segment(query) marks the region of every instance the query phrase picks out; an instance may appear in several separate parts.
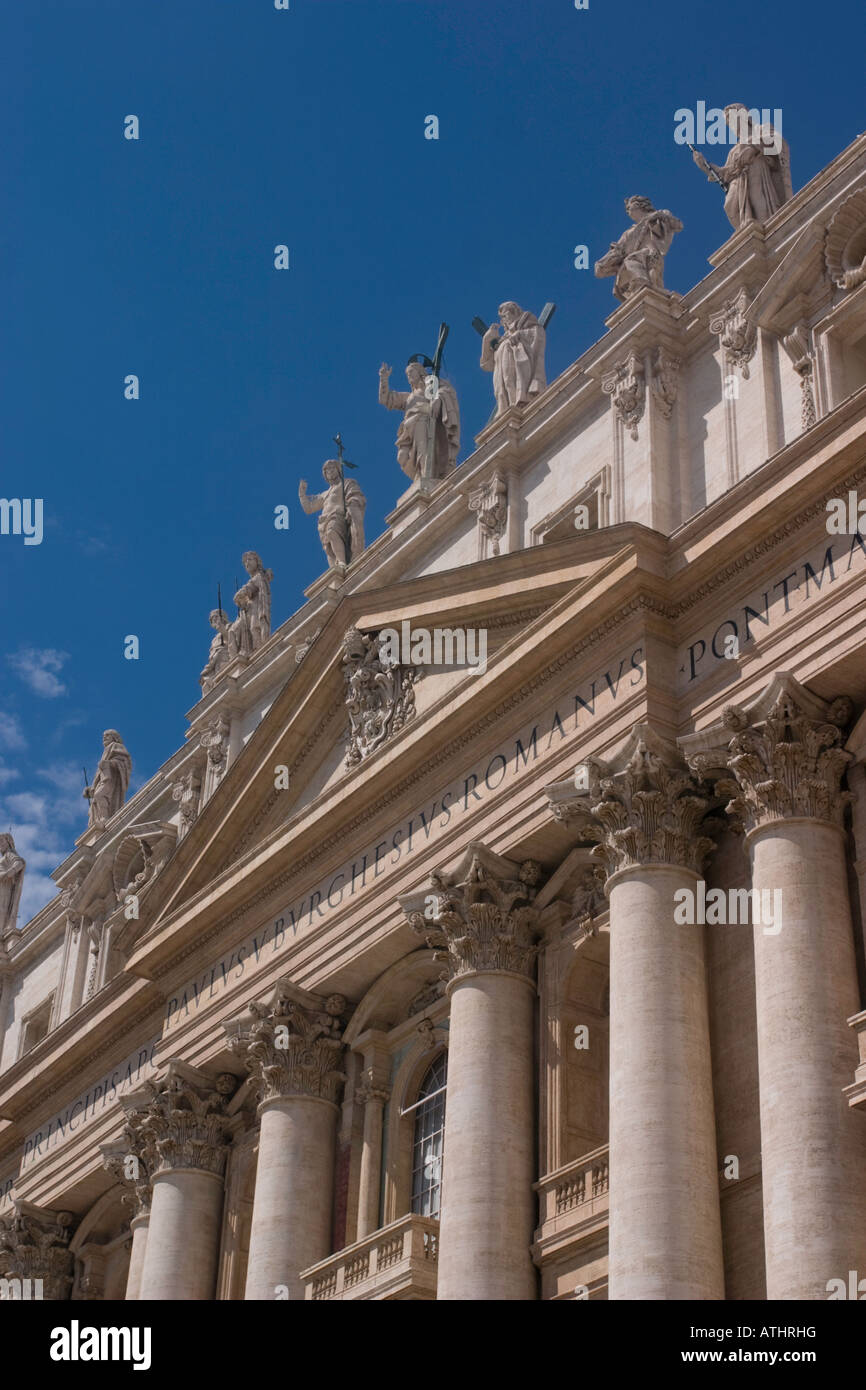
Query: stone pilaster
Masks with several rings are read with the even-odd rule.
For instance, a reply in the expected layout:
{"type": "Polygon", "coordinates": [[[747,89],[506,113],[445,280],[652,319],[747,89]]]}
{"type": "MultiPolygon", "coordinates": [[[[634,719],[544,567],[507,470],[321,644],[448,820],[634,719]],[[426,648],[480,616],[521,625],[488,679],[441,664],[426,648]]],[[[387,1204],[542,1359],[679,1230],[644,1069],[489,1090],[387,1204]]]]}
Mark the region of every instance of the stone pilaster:
{"type": "Polygon", "coordinates": [[[16,1200],[12,1214],[0,1219],[0,1279],[30,1281],[30,1299],[40,1296],[33,1281],[41,1281],[41,1297],[46,1300],[61,1301],[69,1299],[73,1281],[73,1255],[69,1248],[74,1218],[70,1212],[48,1210],[23,1200],[16,1200]]]}
{"type": "Polygon", "coordinates": [[[842,728],[850,716],[850,701],[818,699],[787,673],[777,673],[764,693],[748,707],[727,707],[718,725],[680,741],[694,767],[717,778],[717,790],[730,798],[729,809],[743,824],[751,860],[753,908],[767,1299],[826,1299],[829,1279],[847,1279],[849,1269],[866,1269],[866,1127],[863,1116],[849,1109],[843,1092],[857,1063],[856,1041],[846,1022],[860,1006],[848,890],[843,818],[849,795],[841,790],[841,779],[851,755],[844,750],[842,728]]]}
{"type": "Polygon", "coordinates": [[[454,872],[433,874],[429,891],[400,900],[412,926],[437,949],[448,970],[451,1003],[438,1295],[444,1301],[524,1300],[537,1298],[536,1278],[529,1251],[535,1222],[534,1081],[534,975],[540,914],[532,905],[540,870],[531,860],[519,865],[473,843],[454,872]]]}
{"type": "Polygon", "coordinates": [[[359,1183],[357,1239],[360,1240],[378,1230],[382,1158],[383,1118],[384,1107],[391,1094],[387,1086],[377,1083],[378,1079],[374,1070],[370,1068],[365,1072],[362,1084],[355,1092],[355,1098],[364,1108],[364,1121],[359,1183]]]}
{"type": "Polygon", "coordinates": [[[250,1301],[280,1298],[304,1298],[299,1272],[331,1254],[337,1102],[344,1075],[341,1069],[342,1047],[340,1019],[347,1001],[337,994],[323,1000],[282,979],[268,1003],[252,1003],[245,1015],[225,1025],[231,1048],[251,1072],[261,1097],[258,1112],[261,1124],[245,1298],[250,1301]]]}
{"type": "Polygon", "coordinates": [[[228,1146],[244,1119],[231,1104],[238,1080],[230,1073],[222,1073],[214,1080],[201,1071],[173,1058],[160,1079],[148,1083],[121,1101],[129,1119],[124,1140],[130,1143],[130,1156],[139,1159],[138,1176],[130,1169],[133,1184],[150,1179],[152,1201],[138,1298],[142,1300],[210,1300],[214,1298],[223,1195],[223,1182],[228,1146]]]}
{"type": "Polygon", "coordinates": [[[152,1196],[151,1174],[157,1163],[152,1131],[141,1132],[145,1114],[127,1113],[123,1140],[117,1144],[101,1146],[103,1166],[126,1188],[121,1202],[130,1209],[130,1226],[132,1242],[125,1297],[128,1302],[139,1299],[149,1225],[152,1196]]]}
{"type": "Polygon", "coordinates": [[[573,779],[547,789],[554,816],[596,843],[592,854],[604,868],[610,907],[610,1298],[628,1300],[723,1299],[724,1286],[703,927],[677,925],[674,919],[675,893],[694,889],[713,839],[706,834],[708,799],[673,747],[659,738],[649,726],[640,723],[608,764],[595,759],[579,767],[573,779]]]}

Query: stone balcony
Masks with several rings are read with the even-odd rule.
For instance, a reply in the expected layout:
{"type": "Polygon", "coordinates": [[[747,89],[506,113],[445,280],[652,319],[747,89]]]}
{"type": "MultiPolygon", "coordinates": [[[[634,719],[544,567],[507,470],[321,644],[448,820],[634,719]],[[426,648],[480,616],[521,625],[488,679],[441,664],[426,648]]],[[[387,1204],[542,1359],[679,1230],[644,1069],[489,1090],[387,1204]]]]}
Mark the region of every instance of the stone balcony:
{"type": "Polygon", "coordinates": [[[556,1300],[574,1298],[576,1285],[585,1285],[591,1298],[606,1298],[609,1197],[608,1159],[610,1149],[605,1145],[546,1175],[535,1187],[539,1195],[540,1221],[532,1250],[533,1258],[541,1273],[543,1299],[556,1300]]]}
{"type": "Polygon", "coordinates": [[[439,1221],[411,1213],[302,1272],[306,1300],[432,1300],[436,1299],[439,1221]]]}

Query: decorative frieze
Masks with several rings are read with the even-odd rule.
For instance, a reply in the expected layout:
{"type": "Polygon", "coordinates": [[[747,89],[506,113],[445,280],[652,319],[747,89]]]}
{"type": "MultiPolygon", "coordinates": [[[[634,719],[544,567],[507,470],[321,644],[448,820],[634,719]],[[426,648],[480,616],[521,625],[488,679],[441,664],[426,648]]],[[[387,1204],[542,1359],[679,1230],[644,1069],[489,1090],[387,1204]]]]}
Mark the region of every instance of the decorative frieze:
{"type": "Polygon", "coordinates": [[[655,351],[653,358],[653,370],[651,387],[653,398],[660,413],[664,419],[670,419],[677,399],[679,370],[681,364],[680,359],[668,353],[664,347],[660,346],[655,351]]]}
{"type": "Polygon", "coordinates": [[[713,824],[705,820],[711,797],[687,771],[676,749],[657,736],[650,725],[636,724],[625,744],[610,762],[592,759],[579,766],[573,779],[552,785],[547,792],[554,818],[578,829],[584,838],[595,842],[593,854],[602,863],[608,876],[623,870],[650,864],[687,867],[700,874],[706,856],[715,844],[706,832],[713,824]]]}
{"type": "Polygon", "coordinates": [[[451,980],[475,972],[506,971],[531,977],[538,948],[536,942],[539,914],[533,903],[541,873],[539,864],[529,859],[520,864],[502,857],[477,844],[472,844],[457,869],[449,873],[433,872],[428,893],[400,899],[410,924],[436,952],[436,958],[446,963],[451,980]]]}
{"type": "Polygon", "coordinates": [[[637,426],[644,413],[646,400],[646,378],[643,362],[636,353],[630,353],[626,361],[614,367],[602,380],[603,393],[610,395],[616,416],[629,431],[633,440],[637,441],[638,435],[637,426]]]}
{"type": "Polygon", "coordinates": [[[152,1180],[164,1171],[187,1168],[223,1176],[228,1148],[234,1133],[242,1124],[241,1116],[230,1111],[230,1102],[237,1088],[237,1078],[231,1073],[221,1073],[214,1080],[175,1058],[167,1064],[165,1075],[150,1082],[120,1101],[129,1119],[124,1137],[129,1141],[129,1151],[140,1160],[142,1173],[152,1180]]]}
{"type": "Polygon", "coordinates": [[[749,379],[748,365],[755,353],[757,342],[757,328],[747,315],[751,297],[746,289],[742,287],[738,294],[726,303],[720,312],[710,319],[709,331],[718,336],[723,350],[727,369],[739,368],[744,378],[749,379]]]}
{"type": "Polygon", "coordinates": [[[414,684],[416,673],[414,666],[388,662],[380,656],[378,634],[364,634],[352,627],[344,636],[343,651],[344,674],[346,685],[346,703],[350,725],[347,740],[346,766],[351,769],[368,757],[386,740],[401,729],[415,714],[414,684]]]}
{"type": "Polygon", "coordinates": [[[500,542],[506,531],[508,513],[507,482],[497,470],[489,480],[470,491],[468,498],[469,509],[477,514],[480,548],[483,556],[485,541],[491,555],[496,556],[500,555],[500,542]]]}
{"type": "Polygon", "coordinates": [[[178,838],[182,839],[192,826],[198,814],[200,802],[201,784],[200,772],[194,768],[172,784],[172,800],[179,805],[180,819],[178,838]]]}
{"type": "Polygon", "coordinates": [[[0,1279],[42,1280],[42,1298],[50,1300],[67,1300],[69,1296],[73,1280],[73,1253],[68,1249],[74,1218],[70,1212],[47,1210],[27,1201],[16,1200],[12,1214],[0,1219],[0,1279]]]}
{"type": "Polygon", "coordinates": [[[783,345],[800,380],[801,388],[801,417],[802,429],[806,430],[816,423],[816,412],[813,388],[813,358],[810,351],[808,326],[801,324],[782,339],[783,345]]]}
{"type": "Polygon", "coordinates": [[[262,1101],[286,1098],[293,1095],[305,1095],[336,1102],[341,1084],[345,1079],[341,1066],[343,1045],[340,1019],[346,1008],[346,998],[335,994],[324,999],[301,990],[287,980],[281,980],[268,1003],[251,1002],[245,1014],[225,1025],[230,1049],[241,1059],[250,1072],[262,1101]]]}
{"type": "Polygon", "coordinates": [[[131,1219],[149,1212],[152,1200],[151,1176],[158,1165],[158,1157],[155,1145],[153,1128],[146,1126],[147,1111],[127,1111],[123,1140],[119,1143],[101,1146],[102,1166],[126,1189],[122,1198],[122,1203],[131,1209],[131,1219]]]}
{"type": "Polygon", "coordinates": [[[841,778],[852,756],[845,750],[843,730],[852,715],[852,704],[845,696],[828,703],[811,694],[787,673],[777,673],[768,689],[750,707],[726,706],[719,725],[681,740],[691,765],[700,775],[715,776],[717,793],[730,798],[727,810],[747,829],[794,817],[808,817],[841,825],[850,794],[841,790],[841,778]]]}

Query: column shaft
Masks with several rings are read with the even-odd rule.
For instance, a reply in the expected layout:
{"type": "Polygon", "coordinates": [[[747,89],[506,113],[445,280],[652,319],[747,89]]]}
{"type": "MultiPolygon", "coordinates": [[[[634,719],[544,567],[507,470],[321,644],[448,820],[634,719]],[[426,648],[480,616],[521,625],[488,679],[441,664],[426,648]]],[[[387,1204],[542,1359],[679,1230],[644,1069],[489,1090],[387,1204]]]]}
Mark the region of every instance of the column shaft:
{"type": "Polygon", "coordinates": [[[842,1093],[857,1067],[857,1045],[846,1019],[860,1009],[842,834],[832,825],[823,821],[788,819],[761,826],[750,834],[754,890],[782,890],[782,928],[776,935],[757,924],[754,931],[767,1296],[768,1300],[827,1298],[827,1281],[834,1277],[847,1281],[849,1269],[866,1272],[866,1127],[863,1116],[849,1109],[842,1093]]]}
{"type": "Polygon", "coordinates": [[[629,1300],[724,1299],[724,1282],[703,927],[674,923],[675,890],[694,889],[698,875],[686,868],[647,864],[615,875],[610,888],[611,988],[610,1045],[610,1225],[609,1298],[629,1300]]]}
{"type": "Polygon", "coordinates": [[[265,1101],[260,1108],[261,1124],[245,1300],[274,1300],[278,1285],[288,1286],[290,1300],[303,1299],[305,1287],[298,1277],[299,1272],[330,1254],[337,1108],[332,1102],[309,1095],[294,1095],[265,1101]]]}
{"type": "Polygon", "coordinates": [[[150,1215],[148,1211],[133,1218],[130,1224],[132,1233],[132,1243],[125,1297],[127,1301],[139,1300],[147,1242],[150,1215]]]}
{"type": "Polygon", "coordinates": [[[144,1301],[167,1300],[210,1300],[214,1299],[220,1233],[223,1193],[223,1177],[199,1169],[175,1168],[156,1173],[152,1180],[153,1198],[139,1298],[144,1301]]]}
{"type": "Polygon", "coordinates": [[[527,977],[509,973],[486,972],[458,977],[452,985],[438,1291],[438,1300],[530,1300],[537,1297],[536,1274],[529,1254],[536,1214],[532,1185],[535,1176],[534,1069],[534,986],[527,977]]]}
{"type": "Polygon", "coordinates": [[[365,1103],[363,1142],[359,1180],[357,1239],[362,1239],[378,1229],[381,1175],[383,1101],[375,1096],[369,1096],[365,1103]]]}

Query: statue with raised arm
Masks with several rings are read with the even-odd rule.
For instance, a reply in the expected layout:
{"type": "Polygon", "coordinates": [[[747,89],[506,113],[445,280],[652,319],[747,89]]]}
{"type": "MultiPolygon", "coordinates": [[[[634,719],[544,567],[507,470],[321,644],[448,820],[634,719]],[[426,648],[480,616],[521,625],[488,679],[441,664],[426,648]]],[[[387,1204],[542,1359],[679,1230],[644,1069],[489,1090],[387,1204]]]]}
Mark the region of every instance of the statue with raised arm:
{"type": "Polygon", "coordinates": [[[676,233],[682,230],[683,223],[667,210],[656,210],[651,200],[638,194],[625,200],[626,211],[633,223],[610,248],[606,255],[595,263],[594,272],[597,279],[614,275],[613,293],[622,303],[643,288],[648,286],[664,292],[663,277],[664,258],[676,233]]]}
{"type": "Polygon", "coordinates": [[[507,301],[500,305],[498,310],[500,322],[493,322],[483,334],[480,365],[484,371],[492,372],[498,416],[512,407],[529,403],[547,388],[544,360],[546,336],[544,328],[534,314],[523,310],[515,302],[507,301]]]}
{"type": "Polygon", "coordinates": [[[379,402],[388,409],[403,411],[403,419],[398,429],[396,440],[398,464],[410,479],[441,479],[454,470],[460,442],[459,407],[455,390],[451,384],[434,374],[428,375],[420,362],[410,361],[405,369],[410,391],[395,391],[388,386],[392,368],[383,362],[379,370],[379,402]]]}
{"type": "Polygon", "coordinates": [[[741,102],[724,107],[728,127],[737,137],[723,166],[711,164],[698,150],[693,150],[693,160],[711,181],[719,183],[725,192],[724,211],[736,232],[751,221],[764,222],[793,196],[790,168],[790,152],[786,141],[770,122],[761,125],[752,119],[752,113],[741,102]]]}
{"type": "Polygon", "coordinates": [[[128,787],[132,765],[131,758],[118,732],[114,730],[106,730],[103,736],[103,750],[92,785],[84,788],[83,796],[90,801],[88,827],[104,825],[123,805],[128,787]]]}
{"type": "Polygon", "coordinates": [[[207,694],[212,689],[222,670],[231,658],[229,639],[230,635],[230,625],[227,615],[219,608],[211,611],[209,618],[209,622],[215,633],[210,645],[208,661],[199,678],[203,694],[207,694]]]}
{"type": "Polygon", "coordinates": [[[328,486],[323,493],[308,495],[306,480],[301,480],[299,487],[299,500],[306,514],[322,513],[318,521],[318,531],[329,569],[343,569],[361,554],[364,548],[364,528],[363,523],[366,501],[359,484],[352,478],[346,479],[339,460],[329,459],[323,465],[323,475],[328,486]]]}
{"type": "Polygon", "coordinates": [[[242,562],[249,576],[248,580],[234,596],[234,602],[246,617],[252,651],[258,650],[269,639],[271,624],[271,595],[270,588],[274,573],[269,569],[265,569],[258,554],[253,551],[243,553],[242,562]]]}
{"type": "Polygon", "coordinates": [[[15,926],[23,885],[23,879],[26,863],[16,852],[13,836],[9,833],[1,833],[0,838],[0,938],[15,926]]]}

